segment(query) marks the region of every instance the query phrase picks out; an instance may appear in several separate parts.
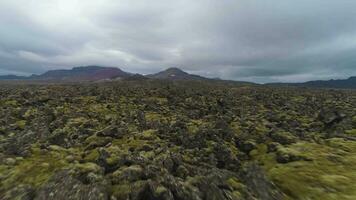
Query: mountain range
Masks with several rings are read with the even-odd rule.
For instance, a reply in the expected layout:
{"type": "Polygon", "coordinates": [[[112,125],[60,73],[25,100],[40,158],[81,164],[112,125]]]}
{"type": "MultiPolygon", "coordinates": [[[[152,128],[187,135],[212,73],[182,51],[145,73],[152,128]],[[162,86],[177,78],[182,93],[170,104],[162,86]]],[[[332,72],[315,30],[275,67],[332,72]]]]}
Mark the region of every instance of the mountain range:
{"type": "Polygon", "coordinates": [[[356,76],[354,76],[347,79],[343,79],[333,80],[335,79],[327,80],[318,80],[310,81],[302,83],[272,83],[266,85],[280,86],[284,86],[301,87],[322,88],[340,88],[340,89],[344,88],[346,89],[347,88],[356,89],[356,76]]]}
{"type": "MultiPolygon", "coordinates": [[[[129,73],[115,67],[87,66],[82,66],[80,67],[75,67],[71,69],[67,69],[51,70],[39,75],[23,76],[12,75],[8,75],[0,76],[0,80],[17,80],[52,81],[79,82],[77,81],[92,81],[115,80],[119,79],[130,80],[157,79],[174,80],[189,80],[212,81],[224,81],[219,79],[212,79],[204,77],[198,75],[190,74],[178,68],[169,68],[163,71],[153,74],[145,75],[129,73]]],[[[302,87],[325,88],[347,88],[356,89],[356,77],[351,77],[347,79],[333,80],[322,80],[310,81],[302,83],[268,83],[264,85],[272,86],[302,87]]],[[[226,81],[227,82],[233,82],[231,81],[226,81]]],[[[240,82],[243,83],[248,83],[246,82],[240,82]]]]}

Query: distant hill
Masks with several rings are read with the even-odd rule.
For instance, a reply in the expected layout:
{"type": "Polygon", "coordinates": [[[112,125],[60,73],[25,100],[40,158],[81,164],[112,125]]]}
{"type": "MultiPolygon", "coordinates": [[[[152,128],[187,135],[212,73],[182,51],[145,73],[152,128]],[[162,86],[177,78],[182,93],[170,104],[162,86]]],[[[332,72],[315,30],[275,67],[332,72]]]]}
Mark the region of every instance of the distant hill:
{"type": "Polygon", "coordinates": [[[112,67],[88,66],[83,66],[81,67],[76,67],[69,69],[51,70],[39,75],[34,75],[26,77],[24,76],[8,75],[4,76],[0,76],[0,80],[29,80],[62,81],[95,81],[109,79],[113,79],[130,77],[132,74],[125,72],[118,68],[112,67]]]}
{"type": "Polygon", "coordinates": [[[209,79],[201,76],[190,74],[178,68],[169,68],[165,70],[154,74],[147,75],[146,77],[156,79],[160,79],[177,80],[207,80],[209,79]]]}
{"type": "Polygon", "coordinates": [[[138,74],[134,74],[128,77],[123,78],[122,80],[129,81],[137,81],[146,80],[150,78],[143,76],[145,75],[138,74]]]}
{"type": "Polygon", "coordinates": [[[351,77],[347,79],[331,80],[322,80],[310,81],[302,83],[271,83],[265,85],[282,86],[287,86],[304,87],[323,88],[330,88],[349,89],[356,89],[356,77],[351,77]]]}
{"type": "Polygon", "coordinates": [[[24,76],[10,75],[2,75],[4,76],[0,76],[0,80],[25,80],[31,78],[29,77],[24,76]]]}
{"type": "Polygon", "coordinates": [[[85,67],[75,67],[69,70],[52,70],[38,76],[34,77],[34,79],[47,80],[60,80],[67,81],[65,80],[72,81],[83,81],[87,80],[92,81],[107,79],[111,79],[120,77],[121,78],[127,77],[131,76],[131,74],[123,71],[121,69],[112,67],[89,66],[88,66],[83,66],[85,67]]]}

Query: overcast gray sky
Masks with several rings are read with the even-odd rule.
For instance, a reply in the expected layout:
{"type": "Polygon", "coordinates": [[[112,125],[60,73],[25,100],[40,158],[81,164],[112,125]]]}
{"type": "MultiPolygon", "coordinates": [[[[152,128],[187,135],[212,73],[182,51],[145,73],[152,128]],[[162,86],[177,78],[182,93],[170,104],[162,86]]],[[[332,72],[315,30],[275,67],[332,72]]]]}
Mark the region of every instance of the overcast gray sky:
{"type": "Polygon", "coordinates": [[[220,77],[225,79],[244,80],[259,82],[283,81],[292,82],[316,79],[343,78],[356,74],[356,1],[352,0],[205,0],[0,0],[0,74],[22,74],[41,73],[47,70],[86,65],[116,66],[131,72],[144,73],[156,72],[168,67],[178,67],[190,72],[211,77],[220,77]]]}

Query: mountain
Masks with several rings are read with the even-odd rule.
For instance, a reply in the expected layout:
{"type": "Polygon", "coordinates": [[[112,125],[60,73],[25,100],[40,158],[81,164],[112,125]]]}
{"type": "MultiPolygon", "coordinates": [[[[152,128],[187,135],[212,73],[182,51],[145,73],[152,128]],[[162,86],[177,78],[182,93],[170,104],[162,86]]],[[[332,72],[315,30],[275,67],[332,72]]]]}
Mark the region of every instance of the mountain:
{"type": "Polygon", "coordinates": [[[143,75],[139,74],[134,74],[128,77],[123,78],[122,80],[129,81],[141,81],[149,79],[149,78],[143,75]]]}
{"type": "Polygon", "coordinates": [[[38,76],[34,77],[34,79],[41,80],[53,80],[74,81],[86,81],[84,80],[93,81],[106,79],[121,78],[128,77],[132,74],[122,71],[121,69],[113,67],[88,66],[84,66],[82,67],[75,67],[69,70],[62,69],[60,70],[52,70],[38,76]]]}
{"type": "Polygon", "coordinates": [[[177,80],[208,80],[208,78],[203,77],[196,75],[190,74],[178,68],[169,68],[165,70],[154,74],[147,75],[146,77],[156,79],[160,79],[177,80]]]}
{"type": "Polygon", "coordinates": [[[322,88],[329,88],[348,89],[356,89],[356,76],[346,79],[342,79],[334,80],[333,79],[329,80],[320,80],[310,81],[302,83],[272,83],[266,85],[281,86],[286,86],[303,87],[322,88]]]}
{"type": "Polygon", "coordinates": [[[4,76],[0,76],[0,80],[25,80],[29,78],[29,77],[24,76],[10,75],[2,75],[4,76]]]}
{"type": "Polygon", "coordinates": [[[129,77],[133,74],[125,72],[118,68],[112,67],[88,66],[84,66],[80,67],[76,67],[69,69],[51,70],[39,75],[23,76],[10,75],[0,76],[0,80],[41,80],[52,81],[50,80],[59,81],[94,81],[110,79],[116,79],[129,77]]]}

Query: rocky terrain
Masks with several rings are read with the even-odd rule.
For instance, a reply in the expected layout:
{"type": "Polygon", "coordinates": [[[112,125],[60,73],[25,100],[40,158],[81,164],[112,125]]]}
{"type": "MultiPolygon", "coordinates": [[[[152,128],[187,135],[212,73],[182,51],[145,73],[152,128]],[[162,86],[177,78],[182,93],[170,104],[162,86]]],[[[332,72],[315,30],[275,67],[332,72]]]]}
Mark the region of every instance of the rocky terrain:
{"type": "Polygon", "coordinates": [[[100,83],[66,84],[0,84],[0,199],[47,200],[77,199],[104,200],[185,200],[292,199],[356,199],[356,90],[323,90],[299,88],[283,88],[195,81],[170,81],[145,79],[137,75],[129,80],[100,83]]]}

